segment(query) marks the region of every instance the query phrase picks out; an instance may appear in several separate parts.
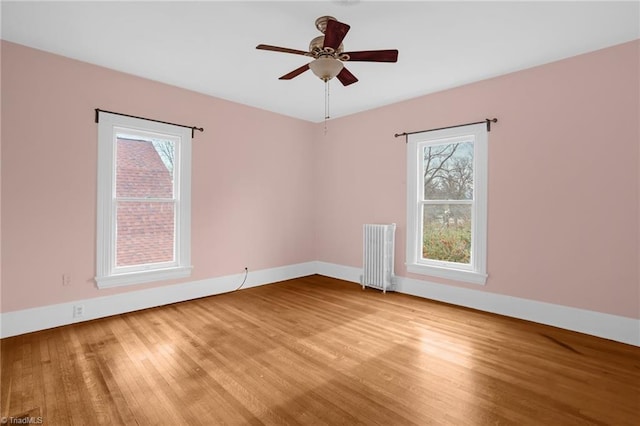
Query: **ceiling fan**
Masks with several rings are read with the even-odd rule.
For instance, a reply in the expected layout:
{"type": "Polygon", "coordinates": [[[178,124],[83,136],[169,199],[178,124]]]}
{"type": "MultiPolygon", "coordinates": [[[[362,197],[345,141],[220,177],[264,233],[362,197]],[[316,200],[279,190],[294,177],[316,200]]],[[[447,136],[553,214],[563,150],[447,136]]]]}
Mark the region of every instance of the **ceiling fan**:
{"type": "Polygon", "coordinates": [[[280,77],[281,80],[290,80],[306,71],[311,69],[313,73],[325,82],[335,77],[345,86],[355,83],[359,80],[344,66],[343,62],[353,61],[368,62],[397,62],[398,50],[379,50],[344,52],[343,40],[350,28],[347,24],[337,21],[333,16],[322,16],[315,21],[316,28],[325,35],[316,37],[310,42],[309,51],[305,51],[263,44],[259,44],[256,49],[303,55],[314,58],[314,60],[280,77]]]}

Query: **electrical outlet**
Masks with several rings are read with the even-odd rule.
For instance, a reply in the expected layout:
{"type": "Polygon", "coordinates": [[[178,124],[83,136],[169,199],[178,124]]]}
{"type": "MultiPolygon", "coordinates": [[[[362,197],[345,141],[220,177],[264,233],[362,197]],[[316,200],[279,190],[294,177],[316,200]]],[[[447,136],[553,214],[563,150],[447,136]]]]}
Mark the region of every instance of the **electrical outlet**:
{"type": "Polygon", "coordinates": [[[84,305],[74,305],[73,308],[73,318],[80,318],[84,316],[84,305]]]}
{"type": "Polygon", "coordinates": [[[71,283],[71,275],[67,273],[64,273],[62,276],[62,282],[63,286],[69,286],[71,283]]]}

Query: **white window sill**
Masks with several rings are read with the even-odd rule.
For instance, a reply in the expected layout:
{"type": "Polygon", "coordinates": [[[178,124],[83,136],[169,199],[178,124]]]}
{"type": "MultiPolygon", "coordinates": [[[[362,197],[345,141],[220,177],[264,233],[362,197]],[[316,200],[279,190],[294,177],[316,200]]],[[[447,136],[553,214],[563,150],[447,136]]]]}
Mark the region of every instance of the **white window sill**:
{"type": "Polygon", "coordinates": [[[175,267],[145,271],[131,272],[99,277],[95,277],[95,280],[99,289],[111,288],[165,280],[189,277],[193,268],[192,266],[187,266],[185,267],[175,267]]]}
{"type": "Polygon", "coordinates": [[[407,264],[407,271],[413,273],[432,276],[436,277],[482,285],[484,285],[488,276],[487,274],[468,270],[457,269],[424,265],[420,264],[407,264]]]}

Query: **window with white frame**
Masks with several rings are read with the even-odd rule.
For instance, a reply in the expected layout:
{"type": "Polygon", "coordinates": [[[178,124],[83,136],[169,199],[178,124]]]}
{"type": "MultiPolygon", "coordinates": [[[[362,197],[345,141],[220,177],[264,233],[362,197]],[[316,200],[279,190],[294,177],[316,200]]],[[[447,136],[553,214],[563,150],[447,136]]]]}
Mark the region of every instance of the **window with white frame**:
{"type": "Polygon", "coordinates": [[[408,135],[407,168],[407,271],[414,273],[480,284],[485,284],[487,276],[486,270],[488,137],[486,123],[477,124],[412,134],[408,135]]]}
{"type": "Polygon", "coordinates": [[[101,112],[98,127],[97,250],[97,271],[95,280],[100,289],[189,276],[192,268],[190,264],[190,215],[191,129],[173,125],[109,113],[101,112]]]}

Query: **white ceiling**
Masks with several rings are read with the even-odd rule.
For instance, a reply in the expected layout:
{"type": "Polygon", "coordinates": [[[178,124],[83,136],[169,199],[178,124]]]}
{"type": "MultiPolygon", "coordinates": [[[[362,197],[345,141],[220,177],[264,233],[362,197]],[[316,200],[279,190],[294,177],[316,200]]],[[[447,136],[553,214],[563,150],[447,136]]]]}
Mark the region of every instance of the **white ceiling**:
{"type": "Polygon", "coordinates": [[[256,50],[255,46],[261,43],[306,50],[311,39],[320,35],[313,23],[318,16],[331,15],[352,26],[344,41],[345,51],[384,49],[399,49],[398,63],[347,63],[347,67],[361,81],[345,88],[335,78],[330,84],[331,114],[334,118],[549,62],[640,38],[640,5],[637,1],[615,2],[487,2],[369,1],[343,0],[316,2],[221,1],[125,2],[64,2],[2,1],[1,38],[10,41],[214,96],[314,122],[324,120],[324,84],[309,71],[290,81],[280,81],[278,77],[308,62],[309,58],[303,56],[256,50]]]}

